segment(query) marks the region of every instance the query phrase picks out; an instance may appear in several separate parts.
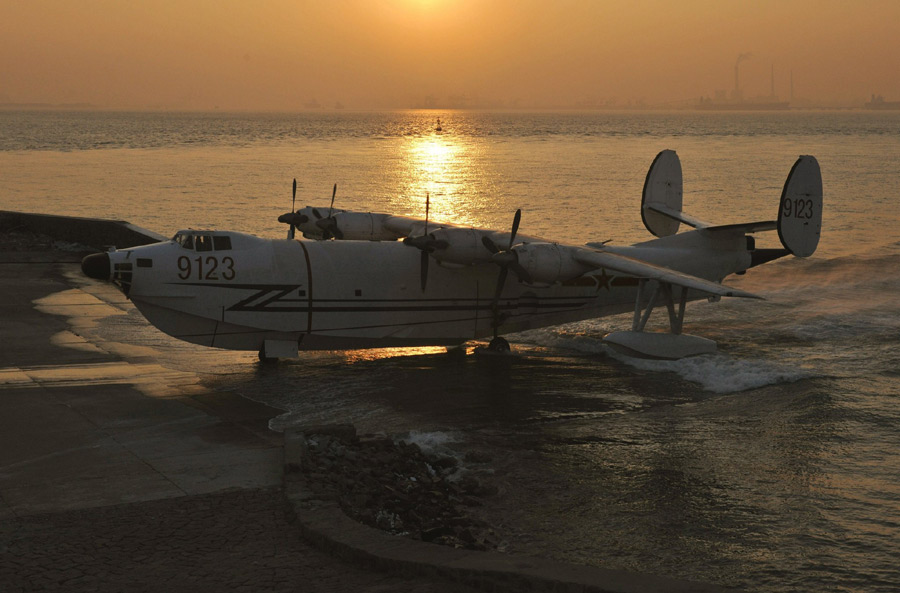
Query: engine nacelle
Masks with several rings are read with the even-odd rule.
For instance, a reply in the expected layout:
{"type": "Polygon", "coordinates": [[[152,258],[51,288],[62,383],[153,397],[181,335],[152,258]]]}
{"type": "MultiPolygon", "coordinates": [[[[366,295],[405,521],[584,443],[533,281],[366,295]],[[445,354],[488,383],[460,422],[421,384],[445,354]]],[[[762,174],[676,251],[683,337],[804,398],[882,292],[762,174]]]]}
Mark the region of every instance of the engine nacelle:
{"type": "Polygon", "coordinates": [[[385,228],[384,221],[391,216],[386,214],[362,212],[342,212],[334,216],[338,226],[345,240],[394,241],[398,238],[397,234],[385,228]]]}
{"type": "Polygon", "coordinates": [[[553,284],[559,282],[564,282],[579,277],[593,268],[575,260],[573,250],[555,243],[530,243],[514,246],[513,251],[518,255],[518,262],[531,276],[532,283],[541,284],[553,284]]]}
{"type": "MultiPolygon", "coordinates": [[[[335,210],[331,213],[344,240],[394,241],[398,238],[397,234],[385,228],[384,222],[391,215],[376,213],[335,210]]],[[[297,210],[297,214],[306,217],[307,221],[296,225],[306,238],[321,238],[324,232],[316,223],[328,216],[328,208],[307,207],[297,210]]]]}
{"type": "Polygon", "coordinates": [[[483,245],[482,237],[488,233],[484,231],[470,228],[440,228],[431,233],[437,241],[445,241],[449,245],[444,249],[437,249],[430,255],[436,260],[443,263],[463,265],[472,265],[491,261],[492,253],[483,245]]]}

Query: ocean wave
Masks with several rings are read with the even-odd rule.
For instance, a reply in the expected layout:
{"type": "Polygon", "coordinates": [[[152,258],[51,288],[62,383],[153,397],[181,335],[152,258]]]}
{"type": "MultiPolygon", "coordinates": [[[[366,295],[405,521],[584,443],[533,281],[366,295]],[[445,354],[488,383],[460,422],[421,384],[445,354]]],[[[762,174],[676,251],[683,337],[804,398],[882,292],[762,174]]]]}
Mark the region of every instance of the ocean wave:
{"type": "Polygon", "coordinates": [[[816,376],[811,370],[787,366],[759,359],[737,359],[721,353],[697,356],[674,361],[653,360],[634,358],[609,349],[610,355],[617,360],[640,370],[662,372],[673,372],[687,380],[701,385],[704,390],[720,394],[739,392],[775,384],[791,383],[816,376]]]}
{"type": "Polygon", "coordinates": [[[452,457],[459,457],[459,454],[447,445],[454,443],[460,443],[463,439],[461,434],[453,432],[435,431],[419,431],[413,430],[406,434],[395,437],[395,441],[404,441],[410,444],[416,444],[424,453],[442,455],[452,457]]]}
{"type": "Polygon", "coordinates": [[[565,349],[579,353],[605,355],[640,370],[660,372],[674,372],[686,380],[699,384],[704,390],[719,393],[739,392],[774,384],[789,383],[813,377],[818,375],[811,369],[785,365],[760,359],[746,359],[736,358],[724,353],[691,357],[673,361],[643,359],[627,356],[613,349],[601,340],[606,331],[601,330],[601,325],[595,321],[569,325],[562,331],[550,329],[529,331],[518,334],[517,338],[541,347],[565,349]]]}

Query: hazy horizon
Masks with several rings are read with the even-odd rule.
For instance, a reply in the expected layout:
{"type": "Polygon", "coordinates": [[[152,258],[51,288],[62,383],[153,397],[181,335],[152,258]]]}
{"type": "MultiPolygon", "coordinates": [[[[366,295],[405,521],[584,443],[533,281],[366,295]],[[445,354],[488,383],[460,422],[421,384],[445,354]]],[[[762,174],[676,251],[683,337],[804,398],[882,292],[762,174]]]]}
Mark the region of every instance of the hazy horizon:
{"type": "Polygon", "coordinates": [[[250,4],[234,0],[182,2],[167,0],[89,0],[78,3],[55,0],[38,0],[26,3],[6,3],[0,11],[0,103],[89,104],[95,108],[193,110],[294,111],[317,106],[355,110],[430,107],[447,108],[470,107],[529,108],[623,106],[638,104],[676,107],[721,93],[733,95],[737,60],[743,98],[770,97],[774,72],[775,95],[782,101],[790,99],[792,84],[795,104],[860,104],[874,94],[900,101],[900,1],[870,0],[852,4],[836,0],[757,1],[749,4],[688,0],[675,5],[659,0],[623,3],[564,0],[553,4],[539,1],[409,0],[384,1],[338,0],[327,3],[271,1],[250,4]]]}

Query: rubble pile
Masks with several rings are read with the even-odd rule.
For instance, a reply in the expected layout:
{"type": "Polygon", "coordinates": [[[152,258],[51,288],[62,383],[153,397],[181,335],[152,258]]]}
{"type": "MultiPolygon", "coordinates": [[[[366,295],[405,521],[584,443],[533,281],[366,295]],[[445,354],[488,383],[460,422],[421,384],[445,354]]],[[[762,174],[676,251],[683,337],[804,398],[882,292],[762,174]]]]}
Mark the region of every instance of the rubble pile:
{"type": "Polygon", "coordinates": [[[474,550],[497,549],[498,539],[493,529],[481,520],[468,516],[467,508],[482,505],[480,498],[496,494],[496,490],[461,470],[457,458],[424,453],[418,445],[401,441],[396,443],[384,435],[369,435],[358,437],[352,425],[304,431],[306,441],[301,468],[309,488],[317,498],[337,501],[348,516],[364,524],[386,531],[420,540],[474,550]]]}
{"type": "Polygon", "coordinates": [[[59,240],[47,235],[34,232],[24,228],[12,226],[0,218],[0,252],[47,251],[62,251],[79,253],[97,251],[89,247],[75,243],[59,240]]]}

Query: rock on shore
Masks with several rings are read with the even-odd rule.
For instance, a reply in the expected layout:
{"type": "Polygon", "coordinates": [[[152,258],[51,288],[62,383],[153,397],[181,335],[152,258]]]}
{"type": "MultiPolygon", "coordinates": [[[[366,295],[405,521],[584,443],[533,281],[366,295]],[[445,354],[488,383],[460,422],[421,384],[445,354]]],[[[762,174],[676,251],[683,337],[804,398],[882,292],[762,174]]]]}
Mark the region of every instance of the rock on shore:
{"type": "Polygon", "coordinates": [[[371,527],[420,540],[474,550],[497,549],[499,539],[495,531],[483,521],[469,516],[466,509],[481,505],[481,497],[496,495],[496,490],[460,469],[458,460],[453,457],[424,453],[416,443],[396,442],[384,435],[357,435],[354,427],[349,425],[305,428],[302,432],[302,462],[299,468],[309,489],[317,498],[337,501],[348,516],[371,527]]]}

